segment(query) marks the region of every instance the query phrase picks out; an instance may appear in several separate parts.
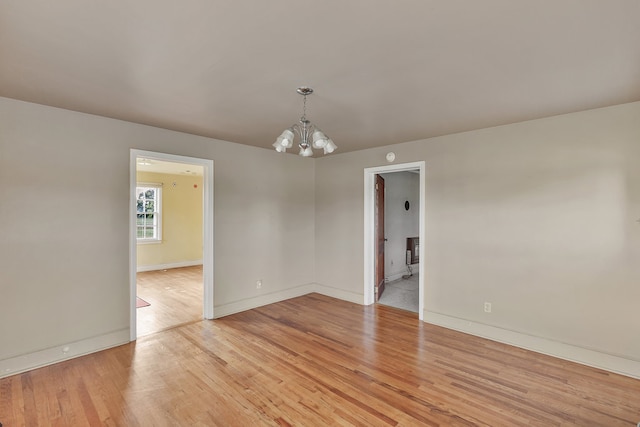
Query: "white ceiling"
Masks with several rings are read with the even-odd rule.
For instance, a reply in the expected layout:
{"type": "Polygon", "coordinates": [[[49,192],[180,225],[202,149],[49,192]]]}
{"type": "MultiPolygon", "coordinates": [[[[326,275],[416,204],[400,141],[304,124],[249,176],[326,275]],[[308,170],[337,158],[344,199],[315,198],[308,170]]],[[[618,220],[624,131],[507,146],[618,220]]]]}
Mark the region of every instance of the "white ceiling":
{"type": "Polygon", "coordinates": [[[142,172],[146,172],[161,173],[177,175],[186,175],[203,176],[204,169],[203,166],[183,163],[162,161],[161,160],[138,157],[136,164],[136,170],[142,172]]]}
{"type": "Polygon", "coordinates": [[[428,137],[640,100],[640,0],[270,0],[266,1],[170,0],[8,0],[0,2],[0,96],[18,99],[267,148],[284,129],[299,120],[303,99],[294,89],[304,84],[316,89],[308,100],[307,116],[335,141],[341,152],[420,139],[428,137]]]}

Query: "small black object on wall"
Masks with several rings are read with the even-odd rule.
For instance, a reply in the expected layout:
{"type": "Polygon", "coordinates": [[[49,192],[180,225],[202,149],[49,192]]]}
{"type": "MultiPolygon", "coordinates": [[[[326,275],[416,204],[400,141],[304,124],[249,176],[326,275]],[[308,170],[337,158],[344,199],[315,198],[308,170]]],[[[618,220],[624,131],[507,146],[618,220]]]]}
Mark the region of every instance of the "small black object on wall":
{"type": "Polygon", "coordinates": [[[410,207],[410,205],[409,201],[405,201],[404,207],[405,205],[405,210],[407,210],[408,211],[410,207]]]}

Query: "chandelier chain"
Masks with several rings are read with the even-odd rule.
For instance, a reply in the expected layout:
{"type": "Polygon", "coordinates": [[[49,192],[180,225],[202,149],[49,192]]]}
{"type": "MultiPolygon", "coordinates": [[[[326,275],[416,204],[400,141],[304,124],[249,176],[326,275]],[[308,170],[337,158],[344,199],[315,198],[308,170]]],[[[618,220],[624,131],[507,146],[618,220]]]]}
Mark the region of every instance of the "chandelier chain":
{"type": "Polygon", "coordinates": [[[306,105],[307,95],[304,95],[303,104],[303,114],[301,120],[306,120],[306,105]]]}

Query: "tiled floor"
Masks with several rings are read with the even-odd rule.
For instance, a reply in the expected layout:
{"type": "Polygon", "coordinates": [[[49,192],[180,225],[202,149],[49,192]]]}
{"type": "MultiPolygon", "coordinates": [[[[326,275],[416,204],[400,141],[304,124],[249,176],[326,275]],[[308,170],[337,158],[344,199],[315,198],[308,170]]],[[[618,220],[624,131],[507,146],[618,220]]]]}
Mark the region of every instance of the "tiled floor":
{"type": "Polygon", "coordinates": [[[406,279],[401,279],[391,282],[386,283],[384,292],[378,302],[381,304],[394,307],[399,308],[418,313],[419,309],[419,304],[418,275],[414,273],[412,276],[406,279]]]}

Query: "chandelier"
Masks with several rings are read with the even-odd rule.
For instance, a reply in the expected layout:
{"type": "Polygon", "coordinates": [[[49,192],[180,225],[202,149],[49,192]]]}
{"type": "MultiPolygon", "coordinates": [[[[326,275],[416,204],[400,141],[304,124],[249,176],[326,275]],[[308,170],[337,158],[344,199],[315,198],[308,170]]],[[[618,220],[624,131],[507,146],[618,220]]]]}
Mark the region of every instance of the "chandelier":
{"type": "Polygon", "coordinates": [[[313,149],[323,149],[324,154],[332,153],[337,147],[333,141],[329,138],[306,118],[306,102],[307,96],[313,93],[313,89],[308,87],[300,87],[296,90],[299,94],[304,96],[303,107],[303,113],[298,123],[283,131],[276,141],[273,145],[277,152],[286,152],[287,149],[292,148],[295,134],[299,136],[300,141],[298,145],[300,148],[299,155],[305,157],[313,156],[313,149]]]}

